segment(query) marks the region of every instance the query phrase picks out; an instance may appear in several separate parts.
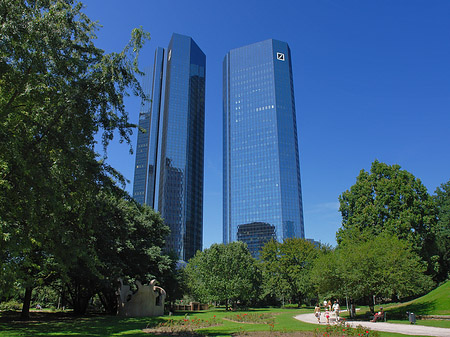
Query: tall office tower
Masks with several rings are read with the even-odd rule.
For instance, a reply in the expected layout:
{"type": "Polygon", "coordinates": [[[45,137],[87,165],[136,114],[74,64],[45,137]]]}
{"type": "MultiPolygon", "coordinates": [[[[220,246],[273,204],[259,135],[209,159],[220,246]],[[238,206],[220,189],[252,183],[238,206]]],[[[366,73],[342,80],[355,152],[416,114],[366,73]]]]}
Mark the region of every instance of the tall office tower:
{"type": "Polygon", "coordinates": [[[147,94],[150,90],[150,81],[152,84],[152,91],[149,100],[143,102],[139,116],[139,127],[147,132],[138,132],[136,152],[135,170],[133,188],[133,198],[141,204],[146,204],[155,209],[157,208],[155,195],[157,178],[157,174],[156,169],[158,149],[161,101],[163,77],[164,49],[159,47],[155,52],[155,58],[153,72],[153,80],[149,81],[151,73],[147,70],[147,76],[144,78],[143,89],[147,94]]]}
{"type": "Polygon", "coordinates": [[[223,154],[223,243],[232,242],[238,240],[246,242],[253,256],[258,258],[260,250],[265,243],[273,238],[281,242],[284,238],[297,237],[304,238],[303,214],[295,107],[290,49],[287,43],[271,39],[232,50],[226,56],[223,63],[223,133],[224,143],[223,154]]]}
{"type": "Polygon", "coordinates": [[[138,201],[149,205],[158,210],[171,230],[171,234],[166,240],[166,251],[176,251],[180,259],[187,261],[202,247],[203,219],[204,122],[205,116],[205,75],[206,59],[205,55],[193,40],[189,37],[174,33],[167,49],[157,48],[155,55],[150,109],[143,109],[140,115],[140,126],[147,130],[147,134],[139,131],[137,148],[133,197],[138,201]]]}

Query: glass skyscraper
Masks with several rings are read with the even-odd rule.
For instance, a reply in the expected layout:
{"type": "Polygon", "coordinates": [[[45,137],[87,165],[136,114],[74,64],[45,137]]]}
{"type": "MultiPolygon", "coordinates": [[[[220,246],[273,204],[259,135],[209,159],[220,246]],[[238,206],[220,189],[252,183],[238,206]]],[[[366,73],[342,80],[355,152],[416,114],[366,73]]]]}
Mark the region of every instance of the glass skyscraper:
{"type": "Polygon", "coordinates": [[[223,166],[223,242],[227,243],[239,240],[246,242],[253,256],[258,258],[260,250],[265,243],[273,238],[281,242],[286,238],[295,237],[304,238],[304,231],[298,143],[290,49],[287,43],[271,39],[232,50],[225,57],[223,64],[223,166]]]}
{"type": "Polygon", "coordinates": [[[138,202],[146,204],[158,210],[171,230],[171,234],[166,240],[166,251],[176,251],[180,259],[187,261],[202,247],[203,219],[204,122],[205,116],[205,79],[206,57],[192,38],[174,33],[167,49],[160,48],[156,49],[152,85],[151,104],[144,105],[140,115],[139,125],[148,132],[138,132],[135,174],[133,196],[138,202]]]}

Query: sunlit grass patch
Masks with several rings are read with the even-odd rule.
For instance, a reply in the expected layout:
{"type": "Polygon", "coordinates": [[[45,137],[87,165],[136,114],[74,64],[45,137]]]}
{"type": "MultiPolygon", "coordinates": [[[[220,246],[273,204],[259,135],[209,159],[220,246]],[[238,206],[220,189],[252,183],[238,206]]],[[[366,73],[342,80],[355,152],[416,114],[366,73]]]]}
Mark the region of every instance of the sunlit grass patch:
{"type": "Polygon", "coordinates": [[[273,324],[274,322],[274,314],[272,313],[235,313],[237,314],[225,316],[224,319],[225,319],[236,322],[243,323],[252,323],[269,324],[273,324]]]}

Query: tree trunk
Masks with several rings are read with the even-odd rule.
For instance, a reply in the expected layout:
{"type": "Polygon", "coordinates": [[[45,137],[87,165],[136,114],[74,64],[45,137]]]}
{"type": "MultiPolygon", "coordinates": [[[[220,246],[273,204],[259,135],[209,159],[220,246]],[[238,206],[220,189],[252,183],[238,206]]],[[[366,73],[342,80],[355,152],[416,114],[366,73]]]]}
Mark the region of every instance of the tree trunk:
{"type": "Polygon", "coordinates": [[[354,298],[350,298],[351,308],[350,313],[350,317],[354,319],[355,317],[356,319],[356,314],[355,305],[353,299],[354,298]]]}
{"type": "Polygon", "coordinates": [[[119,304],[119,298],[120,298],[115,292],[110,290],[111,289],[104,289],[98,293],[98,295],[103,306],[105,310],[108,314],[116,315],[118,314],[119,304]]]}
{"type": "Polygon", "coordinates": [[[74,314],[77,315],[83,315],[86,313],[88,305],[89,305],[89,301],[91,297],[92,296],[80,296],[75,300],[74,301],[74,314]]]}
{"type": "Polygon", "coordinates": [[[85,315],[90,300],[95,293],[95,292],[88,289],[84,287],[81,284],[74,282],[74,284],[69,284],[68,288],[70,295],[72,301],[73,311],[75,315],[85,315]],[[72,289],[70,288],[72,285],[72,289]]]}
{"type": "Polygon", "coordinates": [[[21,314],[21,318],[24,319],[29,319],[29,312],[31,301],[32,292],[33,288],[31,287],[26,287],[25,291],[25,295],[21,314]]]}
{"type": "Polygon", "coordinates": [[[369,309],[372,314],[374,314],[374,309],[373,296],[369,296],[368,299],[369,309]]]}

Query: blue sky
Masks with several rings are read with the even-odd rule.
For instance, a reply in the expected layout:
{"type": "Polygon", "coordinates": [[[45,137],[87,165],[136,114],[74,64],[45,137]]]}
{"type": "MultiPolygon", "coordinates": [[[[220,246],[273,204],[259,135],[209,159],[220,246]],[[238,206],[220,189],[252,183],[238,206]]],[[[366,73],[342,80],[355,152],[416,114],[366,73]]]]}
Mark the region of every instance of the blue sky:
{"type": "MultiPolygon", "coordinates": [[[[85,0],[85,11],[91,19],[96,20],[103,26],[97,33],[97,45],[108,52],[121,50],[127,42],[134,27],[142,26],[152,37],[141,52],[140,66],[152,67],[155,47],[167,47],[173,32],[191,36],[207,56],[204,205],[204,248],[222,240],[222,64],[225,54],[231,49],[271,38],[288,42],[292,53],[306,236],[335,246],[335,233],[342,223],[338,207],[338,196],[353,185],[361,169],[369,170],[374,159],[390,164],[398,164],[421,180],[432,194],[440,184],[450,180],[450,0],[368,0],[248,1],[144,0],[110,1],[85,0]]],[[[128,146],[114,141],[108,150],[108,162],[130,180],[127,189],[131,194],[134,170],[134,155],[130,155],[128,146]]],[[[126,102],[131,122],[137,123],[140,101],[129,97],[126,102]]],[[[132,143],[136,146],[136,131],[132,143]]]]}

